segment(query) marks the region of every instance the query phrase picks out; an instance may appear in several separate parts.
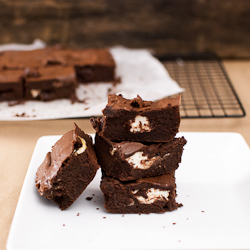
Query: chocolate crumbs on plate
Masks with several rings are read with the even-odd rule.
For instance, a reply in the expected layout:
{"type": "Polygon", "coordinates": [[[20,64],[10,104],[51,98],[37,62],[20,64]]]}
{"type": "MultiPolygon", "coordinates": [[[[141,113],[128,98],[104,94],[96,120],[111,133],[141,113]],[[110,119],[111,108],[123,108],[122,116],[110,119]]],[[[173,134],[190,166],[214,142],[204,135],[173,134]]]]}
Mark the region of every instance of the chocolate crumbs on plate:
{"type": "Polygon", "coordinates": [[[93,199],[93,197],[86,197],[86,200],[90,200],[89,201],[93,199]]]}

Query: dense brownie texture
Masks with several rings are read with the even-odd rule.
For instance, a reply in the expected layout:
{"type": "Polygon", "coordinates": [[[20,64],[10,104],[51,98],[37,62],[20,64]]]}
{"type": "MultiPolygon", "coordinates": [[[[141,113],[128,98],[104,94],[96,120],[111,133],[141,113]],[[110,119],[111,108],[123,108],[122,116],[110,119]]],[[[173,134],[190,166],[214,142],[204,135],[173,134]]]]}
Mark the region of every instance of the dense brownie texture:
{"type": "Polygon", "coordinates": [[[67,209],[81,194],[93,179],[99,167],[97,161],[92,142],[92,138],[86,134],[75,124],[74,130],[68,132],[59,140],[54,145],[51,152],[48,152],[44,161],[38,169],[36,175],[36,186],[41,196],[53,201],[63,210],[67,209]]]}
{"type": "Polygon", "coordinates": [[[167,142],[173,139],[179,130],[180,120],[179,108],[180,102],[180,96],[173,98],[162,99],[154,102],[148,101],[143,101],[139,96],[132,100],[125,99],[122,95],[109,95],[108,103],[103,112],[103,117],[95,119],[91,118],[92,125],[99,135],[113,141],[136,141],[145,142],[143,141],[152,142],[167,142]]]}
{"type": "Polygon", "coordinates": [[[56,99],[65,98],[69,98],[73,100],[75,99],[75,89],[77,85],[75,78],[75,73],[72,67],[53,66],[55,67],[50,67],[42,68],[35,70],[27,70],[25,75],[26,81],[25,87],[26,91],[26,98],[29,100],[35,100],[48,101],[56,99]]]}
{"type": "Polygon", "coordinates": [[[145,177],[156,176],[172,172],[177,169],[181,160],[184,145],[187,143],[184,137],[179,138],[175,138],[171,141],[167,143],[145,143],[124,141],[119,143],[113,142],[96,134],[94,147],[95,147],[98,163],[105,172],[107,176],[113,177],[123,181],[133,180],[145,177]]]}
{"type": "Polygon", "coordinates": [[[106,49],[91,49],[77,50],[71,51],[73,50],[64,49],[66,50],[56,50],[53,52],[53,56],[56,62],[58,62],[63,65],[72,66],[74,67],[76,74],[77,81],[80,83],[95,82],[110,82],[114,81],[115,77],[115,62],[110,52],[106,49]]]}
{"type": "Polygon", "coordinates": [[[14,70],[10,72],[11,71],[0,70],[0,101],[20,100],[24,97],[23,82],[23,71],[21,70],[14,70]]]}
{"type": "Polygon", "coordinates": [[[114,178],[108,177],[104,174],[104,175],[100,185],[101,189],[104,194],[105,202],[104,206],[108,212],[113,213],[157,213],[163,213],[167,211],[171,211],[177,209],[181,204],[176,203],[175,199],[176,197],[176,187],[174,173],[162,175],[157,177],[153,177],[138,179],[136,181],[126,182],[122,182],[114,178]]]}
{"type": "Polygon", "coordinates": [[[33,50],[31,51],[4,51],[0,53],[0,67],[1,69],[10,70],[14,70],[18,69],[22,70],[29,69],[37,69],[42,67],[47,66],[48,62],[49,61],[53,60],[52,51],[55,49],[49,47],[49,48],[33,50]]]}

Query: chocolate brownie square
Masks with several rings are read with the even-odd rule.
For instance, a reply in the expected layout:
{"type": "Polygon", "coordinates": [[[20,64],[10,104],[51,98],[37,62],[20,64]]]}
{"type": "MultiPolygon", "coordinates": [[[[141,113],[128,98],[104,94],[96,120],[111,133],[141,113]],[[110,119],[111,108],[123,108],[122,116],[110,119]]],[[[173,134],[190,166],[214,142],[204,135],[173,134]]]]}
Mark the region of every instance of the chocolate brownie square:
{"type": "Polygon", "coordinates": [[[25,76],[26,98],[29,100],[37,100],[48,101],[56,99],[65,98],[71,98],[73,101],[75,98],[75,89],[77,85],[75,78],[75,73],[73,67],[54,66],[50,67],[40,68],[36,70],[27,70],[25,76]]]}
{"type": "Polygon", "coordinates": [[[71,206],[74,202],[86,188],[93,179],[99,167],[92,143],[92,138],[86,134],[75,124],[74,130],[68,132],[59,139],[52,148],[52,151],[47,153],[44,161],[38,169],[36,175],[36,186],[41,196],[53,201],[59,206],[61,210],[64,210],[71,206]]]}
{"type": "Polygon", "coordinates": [[[132,100],[125,99],[122,95],[109,95],[108,99],[108,103],[103,111],[103,117],[95,119],[91,118],[92,125],[99,135],[113,141],[129,141],[152,142],[167,142],[173,139],[179,130],[180,120],[179,108],[180,102],[180,96],[173,98],[162,99],[154,102],[148,101],[144,101],[138,96],[132,100]]]}
{"type": "Polygon", "coordinates": [[[74,67],[76,72],[76,76],[78,81],[83,83],[88,82],[111,82],[115,80],[115,62],[111,54],[108,50],[104,49],[85,49],[87,50],[79,51],[79,56],[75,62],[74,60],[74,67]]]}
{"type": "Polygon", "coordinates": [[[4,69],[13,70],[20,69],[24,70],[28,68],[29,69],[35,69],[46,66],[46,64],[47,66],[49,61],[53,61],[52,53],[53,49],[52,47],[47,47],[49,48],[26,51],[5,51],[0,53],[0,69],[4,69]]]}
{"type": "Polygon", "coordinates": [[[167,174],[153,177],[138,179],[134,181],[126,182],[122,182],[114,178],[109,177],[104,174],[104,175],[100,186],[105,198],[105,202],[104,206],[108,212],[113,213],[147,213],[145,214],[154,213],[163,213],[167,211],[172,211],[183,205],[177,203],[175,199],[176,197],[176,187],[174,173],[167,174]]]}
{"type": "Polygon", "coordinates": [[[57,61],[64,65],[69,66],[73,66],[75,70],[76,74],[77,81],[80,83],[97,82],[110,82],[114,81],[115,77],[115,67],[116,65],[112,55],[111,54],[108,49],[94,49],[72,50],[66,49],[64,50],[55,50],[53,53],[53,58],[57,61]]]}
{"type": "Polygon", "coordinates": [[[175,138],[171,141],[166,143],[146,143],[125,141],[121,142],[113,142],[96,134],[95,139],[95,145],[94,145],[99,164],[106,174],[108,176],[124,181],[134,180],[145,177],[156,176],[172,172],[177,169],[181,160],[184,145],[187,143],[184,137],[179,138],[175,138]]]}
{"type": "Polygon", "coordinates": [[[24,82],[23,75],[23,71],[21,70],[11,70],[13,71],[5,70],[0,70],[0,101],[20,100],[24,97],[23,80],[24,82]]]}

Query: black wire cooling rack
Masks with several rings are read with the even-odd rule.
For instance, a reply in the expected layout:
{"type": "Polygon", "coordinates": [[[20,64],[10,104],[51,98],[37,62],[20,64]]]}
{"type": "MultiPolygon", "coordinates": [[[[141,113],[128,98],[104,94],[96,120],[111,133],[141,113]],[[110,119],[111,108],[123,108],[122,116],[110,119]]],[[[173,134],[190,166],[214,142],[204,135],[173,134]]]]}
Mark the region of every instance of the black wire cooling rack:
{"type": "Polygon", "coordinates": [[[167,69],[171,77],[178,82],[178,84],[186,90],[182,95],[180,110],[181,118],[202,118],[243,117],[245,116],[245,112],[241,103],[219,58],[213,54],[201,53],[197,54],[183,55],[180,54],[168,55],[159,58],[167,69]]]}

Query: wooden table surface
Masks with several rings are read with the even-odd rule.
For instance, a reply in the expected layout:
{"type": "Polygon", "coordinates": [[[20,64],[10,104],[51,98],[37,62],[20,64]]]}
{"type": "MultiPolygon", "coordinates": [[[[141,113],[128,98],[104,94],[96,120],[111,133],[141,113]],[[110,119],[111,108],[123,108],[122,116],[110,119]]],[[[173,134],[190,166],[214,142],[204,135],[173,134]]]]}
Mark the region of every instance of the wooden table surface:
{"type": "MultiPolygon", "coordinates": [[[[30,121],[24,122],[0,122],[0,198],[0,250],[5,249],[7,239],[12,220],[18,200],[21,189],[34,148],[39,137],[46,135],[61,135],[73,128],[73,121],[87,133],[93,133],[93,130],[88,119],[66,119],[64,120],[30,121]]],[[[224,66],[241,101],[246,112],[246,116],[242,118],[219,118],[197,119],[184,119],[181,121],[180,132],[236,132],[241,133],[250,147],[250,115],[250,99],[249,95],[250,91],[250,61],[224,61],[224,66]]]]}

